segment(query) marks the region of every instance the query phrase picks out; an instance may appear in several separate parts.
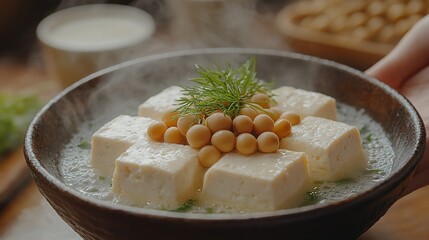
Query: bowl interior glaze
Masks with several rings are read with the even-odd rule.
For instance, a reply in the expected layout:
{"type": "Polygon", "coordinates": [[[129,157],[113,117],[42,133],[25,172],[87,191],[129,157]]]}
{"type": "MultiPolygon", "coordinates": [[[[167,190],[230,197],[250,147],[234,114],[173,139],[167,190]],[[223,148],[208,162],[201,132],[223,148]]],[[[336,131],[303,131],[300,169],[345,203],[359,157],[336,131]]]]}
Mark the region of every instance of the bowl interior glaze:
{"type": "Polygon", "coordinates": [[[148,239],[185,238],[196,239],[203,234],[207,239],[247,237],[251,239],[268,238],[276,238],[287,235],[292,239],[310,239],[355,238],[375,223],[400,196],[423,153],[425,134],[421,119],[412,105],[396,91],[356,70],[333,62],[302,55],[270,50],[252,49],[227,49],[191,50],[150,56],[117,65],[88,76],[65,90],[50,101],[39,113],[30,126],[26,137],[25,150],[27,162],[39,189],[63,219],[86,239],[115,239],[119,238],[136,239],[146,235],[148,239]],[[276,86],[288,85],[312,91],[316,91],[334,97],[339,102],[364,110],[368,115],[382,126],[395,152],[392,170],[389,177],[374,187],[352,198],[324,205],[313,205],[294,209],[239,215],[227,215],[215,214],[211,215],[177,213],[128,207],[87,197],[64,184],[58,165],[63,148],[84,123],[96,119],[100,126],[120,114],[136,115],[137,105],[168,86],[187,84],[190,77],[196,76],[194,69],[196,64],[204,66],[223,65],[228,62],[237,67],[250,57],[255,57],[257,64],[257,78],[269,81],[273,80],[276,86]]]}

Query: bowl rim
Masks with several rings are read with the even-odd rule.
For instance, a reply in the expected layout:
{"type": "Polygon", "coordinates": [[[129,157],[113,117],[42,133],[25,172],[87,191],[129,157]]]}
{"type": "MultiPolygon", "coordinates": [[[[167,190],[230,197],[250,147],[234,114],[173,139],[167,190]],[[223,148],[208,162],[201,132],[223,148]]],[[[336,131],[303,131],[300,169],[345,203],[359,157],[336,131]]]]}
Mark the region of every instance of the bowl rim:
{"type": "Polygon", "coordinates": [[[106,68],[85,77],[66,88],[46,103],[33,119],[29,126],[25,137],[24,152],[27,164],[31,170],[44,178],[52,187],[85,205],[91,205],[110,212],[125,213],[139,217],[154,218],[166,218],[178,221],[196,220],[201,221],[232,221],[250,219],[287,218],[292,220],[311,218],[315,216],[322,216],[361,204],[372,200],[387,193],[393,189],[408,176],[413,173],[424,152],[426,134],[423,122],[419,114],[409,100],[395,90],[384,83],[354,68],[329,60],[297,53],[280,50],[255,48],[204,48],[198,49],[184,50],[154,54],[131,60],[106,68]],[[50,174],[41,164],[35,153],[32,139],[35,133],[35,127],[41,119],[45,112],[61,99],[82,85],[96,78],[123,68],[168,58],[205,54],[247,54],[283,57],[308,61],[337,68],[341,70],[357,76],[380,88],[385,92],[401,102],[413,121],[417,124],[416,129],[417,141],[411,156],[401,168],[367,190],[342,200],[288,209],[240,214],[215,214],[181,213],[169,211],[133,207],[101,200],[81,194],[76,190],[67,186],[59,179],[50,174]]]}

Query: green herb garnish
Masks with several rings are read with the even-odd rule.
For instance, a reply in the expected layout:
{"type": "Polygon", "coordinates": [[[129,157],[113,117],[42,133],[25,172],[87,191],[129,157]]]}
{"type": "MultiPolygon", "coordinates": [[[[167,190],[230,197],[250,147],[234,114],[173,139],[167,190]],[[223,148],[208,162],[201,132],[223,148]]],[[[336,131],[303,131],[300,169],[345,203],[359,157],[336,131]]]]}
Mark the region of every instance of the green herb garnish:
{"type": "Polygon", "coordinates": [[[212,208],[206,208],[206,212],[207,214],[211,214],[214,213],[214,209],[212,208]]]}
{"type": "Polygon", "coordinates": [[[195,207],[196,201],[191,199],[187,201],[183,204],[183,205],[173,210],[170,211],[177,212],[186,212],[190,210],[194,205],[195,207]]]}
{"type": "Polygon", "coordinates": [[[365,145],[366,145],[374,141],[375,140],[377,139],[371,134],[367,134],[363,139],[363,142],[361,142],[365,145]]]}
{"type": "Polygon", "coordinates": [[[5,93],[0,93],[0,154],[4,153],[18,146],[22,141],[26,130],[31,120],[35,114],[39,109],[41,107],[41,103],[40,99],[34,96],[26,96],[20,95],[16,96],[11,94],[5,93]]]}
{"type": "Polygon", "coordinates": [[[255,59],[251,58],[238,68],[234,69],[229,65],[224,69],[210,69],[197,65],[195,70],[200,76],[190,80],[197,84],[194,86],[184,86],[182,92],[184,96],[175,102],[180,116],[189,115],[195,116],[201,121],[207,116],[219,110],[232,118],[239,115],[240,110],[244,107],[250,107],[259,110],[263,110],[259,105],[250,101],[251,97],[257,93],[264,93],[272,100],[273,93],[270,90],[270,85],[257,79],[255,69],[255,59]]]}
{"type": "Polygon", "coordinates": [[[305,205],[312,205],[317,203],[321,201],[323,199],[320,197],[319,188],[320,187],[315,186],[312,190],[306,193],[306,200],[304,204],[305,205]]]}
{"type": "Polygon", "coordinates": [[[78,145],[79,148],[84,149],[89,149],[91,148],[91,144],[87,141],[86,140],[82,140],[78,145]]]}
{"type": "Polygon", "coordinates": [[[98,176],[98,179],[102,181],[106,180],[106,177],[102,176],[98,176]]]}
{"type": "Polygon", "coordinates": [[[361,134],[365,134],[369,132],[368,128],[365,124],[361,129],[360,127],[360,132],[361,134]]]}
{"type": "Polygon", "coordinates": [[[352,183],[356,181],[355,179],[351,178],[346,178],[333,182],[338,185],[343,185],[352,183]]]}
{"type": "Polygon", "coordinates": [[[312,192],[307,192],[308,199],[311,201],[315,201],[319,200],[320,197],[319,196],[318,192],[314,191],[310,191],[312,192]]]}

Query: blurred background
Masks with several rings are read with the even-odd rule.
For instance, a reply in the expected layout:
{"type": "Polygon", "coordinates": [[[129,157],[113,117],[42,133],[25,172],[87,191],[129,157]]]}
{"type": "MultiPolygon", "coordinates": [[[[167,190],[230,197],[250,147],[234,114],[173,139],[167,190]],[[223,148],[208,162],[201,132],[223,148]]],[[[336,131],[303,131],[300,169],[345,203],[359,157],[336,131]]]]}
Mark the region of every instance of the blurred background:
{"type": "MultiPolygon", "coordinates": [[[[416,22],[429,12],[429,0],[222,0],[112,0],[108,1],[94,0],[2,0],[0,4],[0,239],[74,239],[78,239],[76,234],[60,220],[39,193],[27,171],[21,145],[25,129],[35,112],[48,100],[64,88],[57,76],[50,71],[41,44],[36,35],[36,27],[46,17],[61,10],[77,6],[99,3],[108,3],[132,6],[149,13],[155,21],[155,31],[136,51],[132,58],[158,53],[186,49],[213,47],[232,47],[265,48],[299,52],[336,61],[364,71],[387,54],[416,22]],[[54,231],[40,231],[51,227],[54,231]],[[34,215],[39,216],[39,221],[35,221],[34,215]]],[[[364,235],[361,239],[427,239],[429,232],[421,226],[429,224],[429,217],[420,213],[422,209],[429,210],[423,202],[415,202],[415,199],[428,198],[427,191],[417,193],[396,203],[386,216],[364,235]],[[409,208],[410,204],[416,208],[409,208]]],[[[131,56],[125,56],[117,61],[126,61],[131,56]]]]}
{"type": "MultiPolygon", "coordinates": [[[[154,37],[158,42],[167,37],[174,37],[175,48],[206,47],[258,47],[288,49],[335,60],[361,69],[366,68],[388,52],[411,27],[429,11],[429,2],[425,0],[286,0],[235,0],[231,1],[213,0],[111,0],[107,1],[97,0],[18,0],[14,1],[0,1],[0,56],[17,58],[24,60],[39,50],[35,32],[38,22],[53,12],[75,6],[98,3],[108,3],[128,5],[143,9],[155,19],[157,32],[154,37]],[[321,46],[329,48],[322,50],[321,46]]],[[[160,46],[155,50],[160,50],[160,46]]]]}
{"type": "MultiPolygon", "coordinates": [[[[209,17],[224,15],[228,17],[230,21],[228,26],[223,27],[222,30],[235,28],[236,31],[244,32],[251,29],[236,29],[237,26],[244,26],[249,21],[262,16],[256,15],[262,12],[274,11],[292,1],[267,0],[269,1],[249,0],[243,0],[225,1],[217,0],[213,1],[189,0],[180,1],[168,0],[110,0],[106,1],[100,0],[43,0],[39,1],[25,0],[18,0],[16,1],[2,1],[0,4],[0,32],[1,36],[0,43],[0,55],[5,56],[29,57],[27,56],[37,50],[36,28],[38,23],[45,17],[54,12],[71,7],[90,4],[105,3],[128,5],[136,7],[146,11],[155,19],[157,27],[157,34],[170,35],[181,35],[182,29],[177,29],[177,22],[181,23],[180,27],[185,28],[195,28],[195,26],[184,26],[185,21],[194,20],[203,22],[193,22],[198,27],[204,27],[206,32],[212,32],[220,29],[214,27],[213,21],[221,21],[209,17]],[[233,16],[228,16],[231,12],[230,8],[234,8],[234,13],[240,13],[233,16]],[[192,16],[183,15],[188,11],[192,11],[192,16]]],[[[225,41],[219,40],[219,45],[229,46],[234,45],[238,45],[225,41]]],[[[203,40],[194,38],[203,47],[203,40]]],[[[211,45],[208,41],[206,45],[211,45]]]]}

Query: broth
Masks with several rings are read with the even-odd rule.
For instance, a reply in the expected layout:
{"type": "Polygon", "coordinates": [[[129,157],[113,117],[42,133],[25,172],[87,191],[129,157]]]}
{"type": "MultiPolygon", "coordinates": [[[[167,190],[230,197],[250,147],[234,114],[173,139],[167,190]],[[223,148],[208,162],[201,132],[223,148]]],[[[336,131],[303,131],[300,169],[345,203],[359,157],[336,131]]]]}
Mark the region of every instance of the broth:
{"type": "MultiPolygon", "coordinates": [[[[381,126],[370,118],[363,110],[357,110],[344,104],[337,102],[337,120],[343,122],[356,126],[360,129],[363,146],[368,158],[368,168],[361,174],[353,178],[335,182],[316,182],[313,188],[309,190],[307,200],[304,205],[333,202],[349,198],[355,195],[374,187],[389,176],[392,168],[394,156],[394,152],[388,139],[381,126]]],[[[89,163],[90,153],[89,144],[92,134],[100,127],[104,124],[101,117],[91,122],[83,124],[79,132],[75,134],[71,140],[62,151],[62,155],[59,166],[60,173],[62,174],[62,181],[68,186],[85,195],[99,199],[119,204],[132,205],[114,196],[111,192],[111,179],[107,179],[102,176],[97,176],[89,163]]],[[[237,210],[226,207],[218,207],[198,205],[198,191],[195,196],[196,202],[195,206],[193,201],[179,208],[168,206],[161,206],[155,203],[147,203],[139,207],[168,210],[187,211],[202,213],[237,213],[237,210]]]]}

